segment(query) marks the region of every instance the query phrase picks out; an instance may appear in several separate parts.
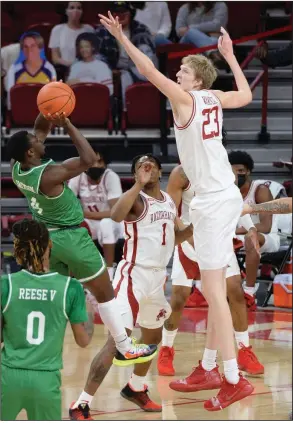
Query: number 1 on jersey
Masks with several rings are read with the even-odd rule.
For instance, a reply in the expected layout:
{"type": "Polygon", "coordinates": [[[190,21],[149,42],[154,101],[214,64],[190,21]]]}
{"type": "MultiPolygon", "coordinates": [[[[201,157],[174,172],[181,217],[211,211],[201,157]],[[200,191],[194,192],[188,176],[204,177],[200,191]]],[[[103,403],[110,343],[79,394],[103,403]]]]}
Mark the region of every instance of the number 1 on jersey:
{"type": "Polygon", "coordinates": [[[166,229],[167,223],[164,223],[162,226],[163,230],[162,239],[162,244],[160,245],[166,245],[166,229]]]}

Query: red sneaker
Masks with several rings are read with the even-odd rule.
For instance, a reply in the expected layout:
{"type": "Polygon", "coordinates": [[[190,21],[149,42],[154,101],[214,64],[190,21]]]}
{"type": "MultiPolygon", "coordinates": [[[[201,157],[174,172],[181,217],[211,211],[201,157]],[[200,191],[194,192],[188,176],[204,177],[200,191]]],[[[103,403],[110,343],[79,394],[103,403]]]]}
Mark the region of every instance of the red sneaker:
{"type": "Polygon", "coordinates": [[[145,387],[144,391],[134,391],[131,387],[129,383],[121,390],[120,395],[124,398],[134,403],[140,407],[142,409],[147,412],[161,412],[162,410],[162,406],[155,403],[149,398],[148,393],[148,388],[145,384],[144,389],[145,387]]]}
{"type": "Polygon", "coordinates": [[[204,408],[208,411],[218,411],[223,409],[227,407],[235,402],[240,400],[250,395],[254,390],[254,388],[247,379],[244,378],[240,372],[239,376],[240,376],[239,382],[235,385],[231,384],[227,382],[223,375],[223,379],[221,388],[216,397],[212,397],[211,399],[204,402],[204,408]]]}
{"type": "Polygon", "coordinates": [[[198,307],[207,307],[208,305],[208,304],[201,292],[195,287],[194,288],[192,292],[188,298],[186,303],[185,307],[191,307],[189,308],[198,307]]]}
{"type": "Polygon", "coordinates": [[[213,370],[209,371],[204,370],[201,364],[201,361],[199,361],[199,366],[195,368],[193,372],[188,376],[184,379],[173,381],[169,384],[170,388],[176,391],[183,392],[193,392],[205,390],[217,389],[221,387],[222,380],[220,374],[218,370],[218,365],[213,370]]]}
{"type": "Polygon", "coordinates": [[[239,349],[238,354],[238,364],[239,370],[245,371],[249,374],[254,375],[264,374],[264,367],[258,360],[255,354],[252,350],[252,346],[246,347],[242,344],[239,345],[241,345],[241,349],[239,349]]]}
{"type": "Polygon", "coordinates": [[[244,291],[244,296],[246,301],[247,307],[249,311],[256,311],[257,307],[255,299],[255,296],[252,296],[244,291]]]}
{"type": "Polygon", "coordinates": [[[175,370],[173,366],[174,354],[175,354],[174,349],[173,347],[162,346],[159,351],[159,354],[157,363],[157,367],[159,375],[166,376],[174,376],[175,374],[175,370]]]}
{"type": "Polygon", "coordinates": [[[69,410],[69,416],[70,420],[86,420],[91,421],[95,420],[91,417],[90,413],[90,409],[87,403],[82,403],[76,408],[72,408],[75,403],[76,402],[73,402],[70,407],[69,410]]]}

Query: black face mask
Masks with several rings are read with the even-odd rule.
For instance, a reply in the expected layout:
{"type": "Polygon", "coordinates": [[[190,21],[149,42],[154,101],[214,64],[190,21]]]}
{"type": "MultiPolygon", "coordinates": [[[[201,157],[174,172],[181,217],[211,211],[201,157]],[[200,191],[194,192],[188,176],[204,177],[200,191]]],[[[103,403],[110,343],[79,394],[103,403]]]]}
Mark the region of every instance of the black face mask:
{"type": "Polygon", "coordinates": [[[238,175],[238,187],[240,188],[244,185],[246,181],[246,176],[248,175],[244,174],[244,175],[242,174],[240,175],[238,175]]]}
{"type": "Polygon", "coordinates": [[[105,171],[106,170],[105,168],[91,167],[93,168],[89,168],[86,173],[91,179],[95,181],[99,180],[105,171]]]}

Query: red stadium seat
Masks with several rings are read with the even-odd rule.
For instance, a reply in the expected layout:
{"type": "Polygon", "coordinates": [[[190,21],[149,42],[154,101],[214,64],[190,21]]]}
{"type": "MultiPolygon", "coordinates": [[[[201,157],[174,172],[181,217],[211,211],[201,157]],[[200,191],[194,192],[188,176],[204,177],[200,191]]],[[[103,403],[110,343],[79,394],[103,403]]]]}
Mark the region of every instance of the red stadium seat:
{"type": "Polygon", "coordinates": [[[258,33],[260,28],[260,24],[261,2],[257,1],[249,2],[250,3],[245,2],[227,1],[228,11],[228,22],[227,29],[232,39],[236,39],[246,35],[254,34],[258,33]]]}
{"type": "Polygon", "coordinates": [[[8,237],[11,235],[12,231],[13,224],[25,218],[30,219],[32,219],[32,216],[29,214],[24,214],[20,215],[2,215],[1,218],[1,236],[4,237],[8,237]]]}
{"type": "Polygon", "coordinates": [[[105,85],[93,83],[81,83],[79,84],[71,85],[76,97],[76,105],[75,109],[71,115],[71,120],[74,125],[81,126],[104,127],[108,129],[109,133],[111,133],[113,129],[113,122],[109,89],[105,85]]]}
{"type": "Polygon", "coordinates": [[[123,111],[121,127],[123,134],[128,127],[136,128],[142,127],[157,128],[160,126],[160,93],[156,87],[149,83],[136,83],[127,88],[126,93],[126,112],[123,111]]]}
{"type": "MultiPolygon", "coordinates": [[[[43,86],[42,84],[18,84],[13,86],[10,92],[11,106],[11,116],[14,126],[33,126],[35,120],[39,112],[37,106],[36,98],[39,91],[43,86]]],[[[5,126],[9,127],[12,125],[8,126],[9,122],[5,126]]]]}
{"type": "Polygon", "coordinates": [[[17,187],[13,182],[12,177],[1,177],[1,197],[4,198],[20,198],[24,197],[20,190],[17,187]]]}
{"type": "Polygon", "coordinates": [[[55,12],[56,10],[56,2],[44,1],[40,2],[30,1],[17,1],[19,2],[14,2],[14,12],[18,15],[22,17],[22,18],[30,14],[37,12],[55,12]]]}
{"type": "Polygon", "coordinates": [[[61,20],[61,16],[55,12],[54,11],[50,12],[44,12],[40,11],[42,12],[37,12],[26,15],[24,19],[24,28],[27,28],[33,25],[39,25],[40,23],[47,22],[55,25],[59,24],[61,20]]]}
{"type": "Polygon", "coordinates": [[[9,45],[10,44],[14,42],[18,39],[19,33],[18,25],[14,22],[9,14],[5,12],[1,12],[1,46],[9,45]]]}
{"type": "Polygon", "coordinates": [[[125,192],[131,188],[134,185],[135,181],[133,177],[121,177],[120,179],[121,181],[122,191],[125,192]]]}

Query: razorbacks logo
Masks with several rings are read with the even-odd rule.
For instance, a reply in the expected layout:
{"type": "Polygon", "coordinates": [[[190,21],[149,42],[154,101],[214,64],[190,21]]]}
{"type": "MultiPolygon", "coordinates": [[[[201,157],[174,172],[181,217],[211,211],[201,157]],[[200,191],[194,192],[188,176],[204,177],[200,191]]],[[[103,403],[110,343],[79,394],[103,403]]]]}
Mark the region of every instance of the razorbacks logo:
{"type": "Polygon", "coordinates": [[[165,319],[167,311],[165,309],[161,309],[158,314],[156,318],[156,321],[158,321],[162,318],[165,319]]]}
{"type": "Polygon", "coordinates": [[[175,205],[174,202],[170,201],[169,204],[172,209],[175,209],[175,205]]]}

